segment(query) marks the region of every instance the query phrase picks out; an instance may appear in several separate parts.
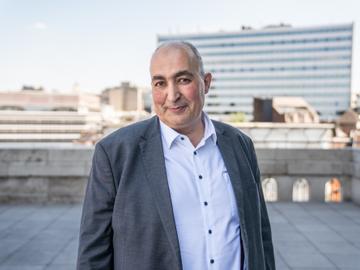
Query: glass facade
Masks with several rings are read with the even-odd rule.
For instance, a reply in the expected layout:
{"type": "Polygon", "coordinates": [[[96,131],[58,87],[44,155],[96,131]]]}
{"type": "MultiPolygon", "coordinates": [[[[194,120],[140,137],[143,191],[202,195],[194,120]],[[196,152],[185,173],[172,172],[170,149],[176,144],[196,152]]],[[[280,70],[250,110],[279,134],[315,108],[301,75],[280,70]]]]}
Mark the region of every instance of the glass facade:
{"type": "Polygon", "coordinates": [[[253,97],[294,96],[304,97],[318,112],[322,120],[333,120],[342,112],[350,108],[353,29],[353,24],[342,24],[314,27],[306,27],[302,28],[285,26],[266,28],[257,30],[249,29],[236,32],[204,33],[181,35],[158,35],[158,43],[175,40],[182,40],[189,41],[197,47],[203,57],[205,69],[213,74],[213,82],[206,100],[205,109],[209,114],[221,116],[237,112],[244,112],[249,120],[252,120],[253,97]]]}

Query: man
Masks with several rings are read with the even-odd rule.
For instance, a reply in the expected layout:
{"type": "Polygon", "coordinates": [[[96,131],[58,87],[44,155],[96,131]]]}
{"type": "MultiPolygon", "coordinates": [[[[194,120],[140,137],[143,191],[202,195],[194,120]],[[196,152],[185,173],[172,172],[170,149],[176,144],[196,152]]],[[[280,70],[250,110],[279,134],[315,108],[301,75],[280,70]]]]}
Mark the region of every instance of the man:
{"type": "Polygon", "coordinates": [[[84,203],[79,246],[78,269],[155,270],[200,270],[204,269],[229,270],[247,269],[252,270],[275,269],[270,226],[260,183],[260,175],[253,145],[248,137],[235,128],[219,122],[211,121],[203,111],[205,95],[210,89],[211,73],[204,73],[201,57],[195,47],[186,42],[171,42],[160,46],[153,54],[150,67],[153,100],[156,117],[118,130],[100,141],[96,146],[84,203]]]}

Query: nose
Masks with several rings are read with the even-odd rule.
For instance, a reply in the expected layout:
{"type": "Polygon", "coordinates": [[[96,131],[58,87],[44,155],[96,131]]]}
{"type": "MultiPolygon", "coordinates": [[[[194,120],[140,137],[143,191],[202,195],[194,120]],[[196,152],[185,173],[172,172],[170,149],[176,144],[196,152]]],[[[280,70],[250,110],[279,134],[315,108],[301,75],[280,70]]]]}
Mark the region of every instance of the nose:
{"type": "Polygon", "coordinates": [[[173,103],[174,103],[180,98],[181,94],[176,84],[169,84],[167,93],[167,97],[168,101],[172,102],[173,103]]]}

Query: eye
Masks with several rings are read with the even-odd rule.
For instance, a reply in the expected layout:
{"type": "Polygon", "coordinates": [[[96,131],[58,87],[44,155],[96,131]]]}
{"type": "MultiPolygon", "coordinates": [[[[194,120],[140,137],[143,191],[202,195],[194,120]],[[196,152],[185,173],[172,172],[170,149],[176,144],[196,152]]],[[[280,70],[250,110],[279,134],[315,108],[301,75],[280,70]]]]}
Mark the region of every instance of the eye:
{"type": "Polygon", "coordinates": [[[181,77],[178,79],[178,83],[183,84],[187,84],[191,82],[191,80],[189,78],[185,77],[181,77]]]}
{"type": "Polygon", "coordinates": [[[165,86],[165,82],[163,81],[155,81],[154,83],[153,81],[153,86],[155,87],[159,87],[157,88],[165,86]]]}

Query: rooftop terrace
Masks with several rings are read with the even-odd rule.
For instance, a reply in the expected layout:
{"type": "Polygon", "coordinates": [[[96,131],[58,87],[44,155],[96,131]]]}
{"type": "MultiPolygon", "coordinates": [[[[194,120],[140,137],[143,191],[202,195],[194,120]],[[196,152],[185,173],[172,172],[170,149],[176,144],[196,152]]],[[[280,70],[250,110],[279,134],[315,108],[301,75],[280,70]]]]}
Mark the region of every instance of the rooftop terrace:
{"type": "MultiPolygon", "coordinates": [[[[327,269],[360,270],[360,207],[351,203],[332,204],[326,203],[277,203],[268,203],[268,208],[272,225],[277,268],[279,270],[297,270],[327,269]]],[[[80,204],[68,205],[0,205],[0,270],[64,270],[75,269],[81,208],[80,204]]]]}
{"type": "MultiPolygon", "coordinates": [[[[262,176],[263,183],[270,179],[264,190],[269,200],[277,201],[268,204],[273,233],[277,266],[277,270],[312,270],[329,269],[360,270],[360,149],[257,149],[262,176]],[[339,186],[335,194],[343,203],[326,203],[326,185],[333,179],[337,179],[339,186]],[[297,199],[309,201],[300,203],[291,202],[297,199]]],[[[35,145],[18,145],[0,147],[0,211],[0,270],[16,270],[75,269],[82,198],[86,181],[91,164],[92,147],[65,145],[44,145],[40,147],[35,145]]]]}

